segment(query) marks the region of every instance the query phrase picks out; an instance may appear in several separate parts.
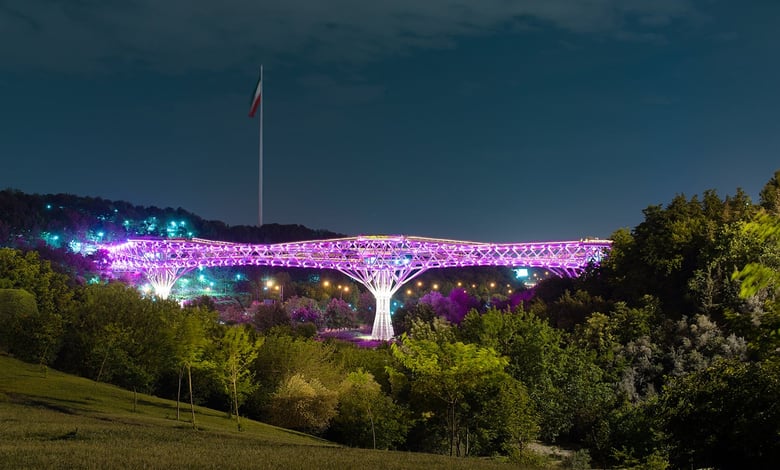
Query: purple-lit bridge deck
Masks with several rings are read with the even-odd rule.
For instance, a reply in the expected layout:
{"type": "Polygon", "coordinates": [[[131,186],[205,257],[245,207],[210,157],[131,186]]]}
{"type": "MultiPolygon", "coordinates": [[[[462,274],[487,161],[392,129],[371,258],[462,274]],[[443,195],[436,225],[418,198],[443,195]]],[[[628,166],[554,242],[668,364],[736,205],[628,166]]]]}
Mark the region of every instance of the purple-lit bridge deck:
{"type": "Polygon", "coordinates": [[[145,272],[159,297],[166,298],[177,279],[186,272],[199,267],[243,266],[266,266],[332,269],[342,272],[364,285],[375,297],[377,304],[372,336],[377,339],[386,340],[392,338],[394,334],[390,320],[390,298],[402,285],[428,269],[483,266],[530,267],[544,268],[560,276],[578,276],[589,263],[598,263],[612,244],[607,240],[590,240],[530,243],[483,243],[404,236],[360,236],[347,238],[273,244],[246,244],[196,239],[131,239],[124,243],[108,247],[111,270],[145,272]]]}

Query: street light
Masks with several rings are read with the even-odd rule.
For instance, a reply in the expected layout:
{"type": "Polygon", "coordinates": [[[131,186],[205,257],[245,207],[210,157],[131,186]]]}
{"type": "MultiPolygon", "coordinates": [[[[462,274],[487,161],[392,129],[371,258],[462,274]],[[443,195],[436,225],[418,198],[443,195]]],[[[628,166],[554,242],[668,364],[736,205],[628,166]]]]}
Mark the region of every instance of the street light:
{"type": "Polygon", "coordinates": [[[265,283],[267,288],[271,288],[279,292],[279,301],[283,303],[283,284],[275,284],[274,280],[269,280],[265,283]]]}

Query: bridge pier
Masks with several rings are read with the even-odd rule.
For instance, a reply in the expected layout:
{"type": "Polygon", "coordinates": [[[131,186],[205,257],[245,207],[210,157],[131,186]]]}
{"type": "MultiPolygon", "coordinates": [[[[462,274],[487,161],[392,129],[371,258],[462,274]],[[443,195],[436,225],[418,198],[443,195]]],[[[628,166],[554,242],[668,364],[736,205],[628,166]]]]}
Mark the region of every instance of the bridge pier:
{"type": "Polygon", "coordinates": [[[388,292],[373,292],[376,302],[375,317],[371,335],[373,339],[386,341],[392,339],[394,336],[394,331],[391,320],[390,309],[390,301],[392,295],[388,292]]]}
{"type": "Polygon", "coordinates": [[[162,299],[167,299],[169,296],[173,286],[175,283],[182,275],[191,270],[191,268],[159,267],[145,270],[146,276],[153,288],[156,296],[160,297],[162,299]]]}

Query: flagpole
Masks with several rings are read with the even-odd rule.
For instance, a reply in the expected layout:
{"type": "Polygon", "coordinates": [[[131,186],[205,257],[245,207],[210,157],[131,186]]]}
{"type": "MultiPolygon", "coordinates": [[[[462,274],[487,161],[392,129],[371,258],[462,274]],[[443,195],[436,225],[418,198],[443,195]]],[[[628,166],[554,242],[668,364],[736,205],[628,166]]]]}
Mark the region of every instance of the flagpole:
{"type": "Polygon", "coordinates": [[[259,176],[258,213],[258,227],[263,226],[263,103],[265,100],[265,96],[263,96],[262,86],[263,74],[263,65],[260,66],[260,82],[261,92],[259,116],[259,176]]]}

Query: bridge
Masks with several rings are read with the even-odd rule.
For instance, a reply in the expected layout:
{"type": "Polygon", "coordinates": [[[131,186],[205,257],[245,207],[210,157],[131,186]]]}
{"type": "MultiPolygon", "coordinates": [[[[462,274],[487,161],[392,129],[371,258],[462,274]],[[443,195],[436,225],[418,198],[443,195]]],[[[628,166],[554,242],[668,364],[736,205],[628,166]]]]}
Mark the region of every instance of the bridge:
{"type": "Polygon", "coordinates": [[[560,276],[578,276],[590,263],[598,263],[611,246],[610,240],[591,240],[526,243],[486,243],[403,236],[389,236],[381,235],[273,244],[247,244],[196,239],[130,239],[124,243],[107,246],[111,271],[144,272],[159,297],[167,299],[176,280],[185,273],[201,267],[262,266],[297,268],[332,269],[339,271],[365,286],[375,296],[376,306],[372,335],[373,339],[388,340],[394,336],[390,315],[390,299],[404,284],[429,269],[459,267],[492,266],[543,268],[560,276]]]}

